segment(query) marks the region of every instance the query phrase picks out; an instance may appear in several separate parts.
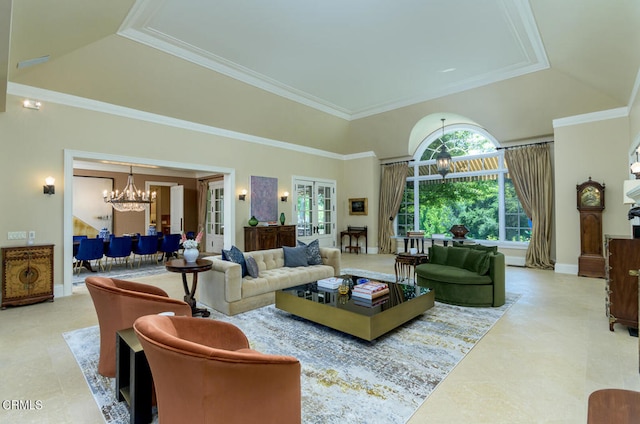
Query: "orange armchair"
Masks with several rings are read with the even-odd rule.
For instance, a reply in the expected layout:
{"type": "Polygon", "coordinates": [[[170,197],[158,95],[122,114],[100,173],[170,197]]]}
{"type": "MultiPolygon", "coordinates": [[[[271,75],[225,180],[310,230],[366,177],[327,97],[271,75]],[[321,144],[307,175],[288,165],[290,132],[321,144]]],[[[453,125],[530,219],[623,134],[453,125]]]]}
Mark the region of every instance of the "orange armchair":
{"type": "Polygon", "coordinates": [[[159,421],[164,424],[201,423],[294,423],[301,424],[301,403],[300,362],[294,357],[263,354],[250,349],[246,336],[234,325],[220,321],[187,317],[150,315],[139,318],[134,324],[134,329],[147,357],[155,385],[159,421]]]}
{"type": "Polygon", "coordinates": [[[116,332],[123,329],[131,328],[135,320],[143,315],[156,314],[163,312],[173,312],[177,315],[184,315],[191,316],[191,309],[189,305],[182,301],[170,298],[165,291],[154,286],[134,282],[102,277],[86,277],[85,282],[93,301],[97,314],[100,331],[100,355],[98,367],[98,372],[102,375],[108,377],[116,377],[116,356],[115,352],[116,332]]]}

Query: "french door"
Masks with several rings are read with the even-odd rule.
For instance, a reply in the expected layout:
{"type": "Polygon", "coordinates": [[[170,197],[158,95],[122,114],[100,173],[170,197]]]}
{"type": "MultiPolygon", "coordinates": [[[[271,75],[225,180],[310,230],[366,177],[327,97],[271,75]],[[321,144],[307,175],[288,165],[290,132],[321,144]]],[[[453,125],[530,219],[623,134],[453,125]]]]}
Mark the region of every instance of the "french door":
{"type": "Polygon", "coordinates": [[[209,183],[208,199],[207,200],[206,234],[207,252],[217,253],[221,253],[224,245],[224,183],[222,180],[209,183]]]}
{"type": "Polygon", "coordinates": [[[303,242],[308,243],[318,238],[320,247],[336,247],[336,234],[335,181],[328,181],[298,178],[294,178],[294,203],[297,228],[297,239],[303,242]]]}

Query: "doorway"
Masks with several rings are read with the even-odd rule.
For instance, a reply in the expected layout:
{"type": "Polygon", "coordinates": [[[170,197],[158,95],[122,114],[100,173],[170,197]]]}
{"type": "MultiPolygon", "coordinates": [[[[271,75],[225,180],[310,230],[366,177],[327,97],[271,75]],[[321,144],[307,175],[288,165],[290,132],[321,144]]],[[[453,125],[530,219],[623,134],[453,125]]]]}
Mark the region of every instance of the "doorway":
{"type": "MultiPolygon", "coordinates": [[[[64,183],[63,214],[63,257],[71,259],[73,250],[73,166],[74,160],[83,160],[97,162],[105,161],[122,162],[133,164],[148,165],[163,168],[189,171],[193,171],[200,175],[220,174],[223,176],[224,188],[227,193],[232,192],[235,185],[235,169],[216,166],[177,162],[103,153],[64,149],[64,183]]],[[[73,262],[69,260],[63,260],[63,283],[61,288],[59,284],[54,285],[55,291],[54,295],[58,297],[71,295],[73,291],[73,262]]],[[[226,202],[224,206],[225,210],[224,218],[225,228],[235,228],[235,202],[226,202]]],[[[230,248],[235,242],[235,231],[226,231],[224,235],[224,245],[230,248]]]]}
{"type": "Polygon", "coordinates": [[[154,227],[158,234],[168,234],[172,233],[172,224],[177,220],[183,218],[178,216],[172,217],[172,204],[175,200],[172,195],[171,188],[178,185],[174,182],[145,181],[145,191],[156,192],[156,201],[150,205],[145,217],[145,228],[150,229],[154,227]]]}
{"type": "Polygon", "coordinates": [[[336,181],[312,179],[301,177],[294,177],[293,184],[294,189],[293,200],[297,222],[297,239],[305,243],[318,239],[320,247],[336,247],[336,211],[335,207],[336,189],[336,181]]]}

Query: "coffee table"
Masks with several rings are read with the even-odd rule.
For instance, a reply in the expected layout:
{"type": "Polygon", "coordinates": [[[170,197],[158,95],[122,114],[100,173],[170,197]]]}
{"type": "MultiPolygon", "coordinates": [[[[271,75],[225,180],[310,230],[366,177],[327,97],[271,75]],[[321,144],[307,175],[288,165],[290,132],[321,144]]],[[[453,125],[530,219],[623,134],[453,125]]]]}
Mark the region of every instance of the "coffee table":
{"type": "MultiPolygon", "coordinates": [[[[338,291],[320,288],[314,282],[277,291],[275,295],[275,304],[277,308],[308,320],[357,337],[369,341],[373,340],[418,316],[434,306],[434,291],[423,287],[396,283],[388,283],[390,291],[388,298],[385,302],[376,306],[361,306],[358,301],[353,299],[350,292],[342,296],[338,291]]],[[[353,285],[359,276],[349,276],[353,285]]]]}

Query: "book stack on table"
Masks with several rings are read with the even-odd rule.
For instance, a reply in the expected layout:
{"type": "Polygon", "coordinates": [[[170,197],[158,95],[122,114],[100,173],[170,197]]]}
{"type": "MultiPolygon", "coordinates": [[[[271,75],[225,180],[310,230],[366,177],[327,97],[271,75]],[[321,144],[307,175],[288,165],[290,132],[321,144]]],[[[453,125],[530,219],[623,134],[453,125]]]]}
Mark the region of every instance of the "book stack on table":
{"type": "Polygon", "coordinates": [[[423,237],[425,236],[425,232],[423,231],[408,231],[407,233],[407,237],[423,237]]]}
{"type": "Polygon", "coordinates": [[[389,299],[389,286],[385,283],[374,281],[370,281],[363,284],[356,285],[352,291],[352,298],[355,304],[362,306],[371,307],[379,305],[385,302],[389,299]]]}
{"type": "Polygon", "coordinates": [[[335,290],[341,285],[343,280],[339,278],[333,277],[328,278],[322,279],[317,281],[317,284],[318,288],[326,289],[331,290],[335,290]]]}

